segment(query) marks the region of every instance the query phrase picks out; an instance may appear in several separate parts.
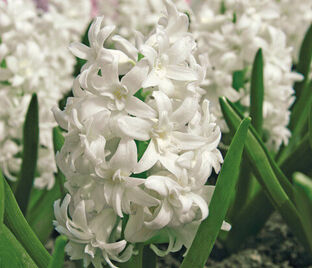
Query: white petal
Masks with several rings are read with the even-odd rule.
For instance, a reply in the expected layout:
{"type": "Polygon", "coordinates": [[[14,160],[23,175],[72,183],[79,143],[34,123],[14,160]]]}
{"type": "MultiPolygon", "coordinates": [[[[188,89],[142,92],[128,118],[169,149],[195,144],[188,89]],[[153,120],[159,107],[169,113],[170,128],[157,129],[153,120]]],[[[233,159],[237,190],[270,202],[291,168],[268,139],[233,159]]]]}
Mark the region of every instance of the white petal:
{"type": "Polygon", "coordinates": [[[157,58],[157,53],[155,49],[150,46],[146,45],[142,45],[140,53],[141,52],[144,56],[144,58],[146,58],[151,66],[153,66],[155,62],[156,56],[157,58]]]}
{"type": "Polygon", "coordinates": [[[112,39],[115,43],[115,44],[116,49],[118,49],[126,53],[128,57],[130,57],[132,60],[137,61],[138,54],[138,50],[136,49],[134,45],[132,45],[129,41],[122,37],[118,35],[116,35],[112,37],[112,39]]]}
{"type": "Polygon", "coordinates": [[[60,127],[66,130],[68,129],[68,118],[66,114],[64,113],[66,112],[61,111],[58,107],[54,106],[52,109],[52,111],[54,115],[55,120],[56,120],[60,127]]]}
{"type": "Polygon", "coordinates": [[[158,86],[160,91],[164,92],[169,96],[171,96],[175,94],[175,90],[178,90],[175,87],[174,83],[169,79],[164,77],[165,78],[159,79],[158,86]]]}
{"type": "Polygon", "coordinates": [[[232,226],[228,223],[224,221],[223,222],[221,228],[221,230],[226,231],[230,231],[232,226]]]}
{"type": "Polygon", "coordinates": [[[172,133],[172,137],[179,148],[181,150],[190,150],[197,149],[201,147],[206,144],[207,140],[207,139],[203,137],[190,134],[186,133],[179,132],[177,131],[173,131],[172,133]]]}
{"type": "MultiPolygon", "coordinates": [[[[147,207],[155,206],[159,205],[159,201],[153,197],[146,193],[141,189],[138,187],[134,187],[136,188],[128,188],[126,192],[127,197],[124,198],[126,198],[131,201],[132,201],[137,204],[142,206],[147,207]]],[[[144,179],[141,180],[145,181],[144,179]]]]}
{"type": "Polygon", "coordinates": [[[88,39],[91,47],[93,48],[97,48],[97,35],[99,34],[102,22],[104,18],[103,16],[99,17],[96,17],[92,23],[89,29],[88,34],[88,39]]]}
{"type": "Polygon", "coordinates": [[[201,212],[201,216],[202,215],[200,220],[202,221],[203,220],[208,216],[208,206],[205,200],[200,196],[196,194],[191,194],[192,198],[194,202],[199,208],[201,212]]]}
{"type": "Polygon", "coordinates": [[[137,165],[134,172],[135,174],[143,172],[149,169],[154,166],[154,164],[158,161],[159,157],[159,155],[156,150],[155,144],[154,144],[153,140],[151,140],[147,148],[137,165]]]}
{"type": "Polygon", "coordinates": [[[74,55],[79,58],[83,59],[88,60],[90,55],[91,49],[87,46],[79,42],[75,42],[70,44],[69,49],[72,53],[74,55]]]}
{"type": "Polygon", "coordinates": [[[183,81],[194,81],[198,79],[197,75],[195,71],[187,67],[175,65],[168,65],[167,68],[167,77],[174,80],[183,81]]]}
{"type": "Polygon", "coordinates": [[[104,44],[104,43],[106,40],[112,33],[115,29],[115,26],[113,25],[107,25],[109,26],[105,26],[103,29],[102,28],[99,32],[97,36],[97,42],[102,48],[104,44]]]}
{"type": "Polygon", "coordinates": [[[159,158],[160,163],[169,171],[175,175],[175,176],[180,177],[182,172],[182,169],[178,166],[176,162],[178,158],[178,155],[168,152],[164,153],[166,154],[161,154],[159,158]]]}
{"type": "Polygon", "coordinates": [[[153,118],[157,117],[157,115],[156,111],[147,104],[139,99],[133,96],[129,96],[127,99],[126,104],[126,108],[125,108],[128,113],[135,116],[143,118],[153,118]]]}
{"type": "Polygon", "coordinates": [[[147,178],[144,185],[147,189],[152,190],[156,192],[162,196],[165,197],[168,195],[168,189],[166,185],[166,181],[171,179],[167,177],[163,176],[154,175],[147,178]]]}
{"type": "Polygon", "coordinates": [[[117,124],[115,127],[116,131],[116,135],[120,137],[126,137],[134,139],[143,141],[151,139],[150,138],[150,136],[151,122],[147,121],[147,120],[135,117],[125,116],[123,116],[117,120],[117,124]]]}
{"type": "Polygon", "coordinates": [[[148,74],[147,78],[143,81],[142,86],[144,88],[153,87],[158,85],[159,83],[159,77],[154,69],[152,69],[152,71],[148,74]]]}
{"type": "Polygon", "coordinates": [[[137,209],[136,214],[134,215],[130,215],[130,216],[125,229],[125,236],[126,240],[132,243],[135,242],[142,242],[146,241],[153,236],[156,232],[157,231],[153,230],[147,228],[143,226],[144,217],[143,216],[143,209],[137,209]]]}
{"type": "Polygon", "coordinates": [[[121,139],[118,146],[117,150],[113,156],[110,161],[110,164],[111,168],[116,169],[120,169],[123,171],[132,173],[137,163],[137,149],[134,140],[130,139],[121,139]]]}
{"type": "Polygon", "coordinates": [[[124,191],[123,187],[118,186],[120,185],[115,185],[113,188],[113,192],[112,197],[111,204],[118,216],[122,218],[123,216],[121,204],[122,202],[122,196],[124,191]]]}
{"type": "Polygon", "coordinates": [[[129,91],[129,94],[132,95],[136,93],[141,87],[142,89],[142,83],[144,80],[148,72],[149,67],[148,66],[146,61],[142,60],[125,75],[121,80],[121,84],[125,86],[129,91]]]}
{"type": "Polygon", "coordinates": [[[165,111],[169,114],[171,114],[172,110],[172,104],[168,96],[164,93],[160,91],[154,91],[153,94],[152,94],[155,99],[157,107],[159,113],[165,112],[165,111]]]}
{"type": "MultiPolygon", "coordinates": [[[[126,55],[126,54],[119,50],[111,49],[106,49],[107,52],[108,50],[110,54],[118,59],[118,71],[120,75],[122,75],[128,73],[135,64],[135,62],[126,55]]],[[[110,58],[106,56],[106,57],[111,63],[112,59],[108,59],[110,58]]]]}
{"type": "Polygon", "coordinates": [[[171,121],[176,122],[179,126],[183,126],[191,120],[194,116],[197,110],[198,106],[198,101],[194,98],[189,97],[185,99],[178,109],[174,111],[170,117],[171,121]]]}
{"type": "Polygon", "coordinates": [[[170,207],[166,200],[165,199],[161,207],[156,216],[153,220],[148,222],[144,222],[146,227],[151,229],[155,229],[158,230],[164,228],[170,221],[172,216],[172,212],[170,207]]]}
{"type": "Polygon", "coordinates": [[[82,227],[82,229],[87,230],[88,228],[87,219],[86,217],[85,204],[84,200],[83,200],[78,203],[78,204],[75,208],[75,210],[72,218],[74,223],[78,225],[80,227],[82,227]]]}

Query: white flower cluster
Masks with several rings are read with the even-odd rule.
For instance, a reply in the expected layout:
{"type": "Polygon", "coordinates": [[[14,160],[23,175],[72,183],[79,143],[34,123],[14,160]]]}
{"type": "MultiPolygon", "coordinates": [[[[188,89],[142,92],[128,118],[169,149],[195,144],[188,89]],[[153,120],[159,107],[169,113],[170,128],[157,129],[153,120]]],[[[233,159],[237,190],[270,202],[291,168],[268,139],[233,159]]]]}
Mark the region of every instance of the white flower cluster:
{"type": "Polygon", "coordinates": [[[312,1],[308,0],[276,0],[275,3],[278,7],[279,12],[279,16],[274,23],[276,27],[282,29],[285,33],[287,37],[287,44],[294,48],[292,53],[294,61],[297,62],[299,53],[300,46],[303,40],[305,34],[309,26],[312,22],[312,1]]]}
{"type": "MultiPolygon", "coordinates": [[[[106,263],[115,268],[113,261],[123,262],[129,259],[133,253],[133,243],[147,241],[151,238],[161,234],[168,236],[169,245],[167,251],[163,252],[153,245],[154,251],[161,255],[178,250],[183,246],[190,247],[199,223],[208,216],[208,207],[214,188],[205,184],[213,169],[218,173],[223,159],[217,147],[221,137],[220,129],[215,122],[214,116],[210,114],[208,100],[200,101],[204,92],[199,86],[205,76],[205,68],[198,64],[194,57],[196,45],[192,35],[188,32],[189,22],[187,15],[178,12],[172,2],[164,0],[166,9],[152,34],[146,39],[138,35],[136,47],[117,34],[111,37],[114,27],[104,25],[104,17],[97,17],[89,29],[89,47],[75,42],[71,47],[72,53],[88,61],[75,81],[73,92],[74,96],[68,99],[65,110],[53,109],[56,119],[61,127],[67,131],[64,145],[57,155],[57,163],[67,179],[66,186],[69,192],[62,203],[58,200],[55,204],[56,230],[69,238],[66,250],[73,260],[82,258],[87,266],[91,261],[96,268],[106,263]],[[110,37],[116,49],[105,48],[104,43],[110,37]]],[[[228,229],[226,222],[222,228],[228,229]]]]}
{"type": "MultiPolygon", "coordinates": [[[[105,24],[110,25],[117,25],[119,34],[128,39],[134,37],[134,31],[139,31],[144,34],[149,34],[154,27],[157,22],[162,10],[164,9],[164,5],[162,0],[96,0],[97,13],[100,15],[104,15],[105,24]]],[[[182,11],[190,9],[189,8],[186,0],[175,0],[173,1],[176,5],[178,10],[182,11]]]]}
{"type": "MultiPolygon", "coordinates": [[[[272,150],[277,150],[283,142],[286,145],[291,134],[287,128],[290,114],[289,109],[294,100],[294,92],[292,86],[294,81],[302,79],[300,75],[291,71],[292,63],[292,48],[287,46],[287,37],[282,30],[273,25],[279,16],[278,6],[271,5],[271,1],[241,0],[215,0],[207,2],[196,2],[193,6],[192,29],[197,39],[200,53],[207,52],[209,59],[206,80],[202,86],[206,91],[206,96],[211,102],[216,116],[222,121],[222,114],[219,107],[218,96],[225,96],[234,102],[239,101],[247,113],[249,105],[251,67],[257,50],[262,47],[264,59],[264,88],[263,118],[264,138],[268,147],[272,150]],[[242,76],[240,85],[234,90],[233,79],[234,73],[242,76]]],[[[220,123],[222,131],[226,130],[225,124],[220,123]]]]}
{"type": "MultiPolygon", "coordinates": [[[[249,107],[250,76],[253,59],[258,49],[262,48],[265,62],[264,73],[265,82],[264,121],[264,138],[268,147],[272,150],[276,151],[282,143],[287,144],[291,133],[287,128],[290,114],[289,109],[294,100],[292,85],[303,77],[291,71],[292,63],[297,61],[300,45],[307,29],[312,20],[312,2],[308,0],[291,1],[287,0],[264,1],[250,0],[217,0],[207,1],[195,0],[191,1],[183,0],[174,1],[180,11],[187,13],[190,17],[191,22],[190,27],[198,44],[199,49],[197,53],[208,53],[209,60],[204,63],[209,69],[206,74],[206,79],[202,85],[207,92],[207,98],[211,101],[212,110],[222,131],[227,131],[218,102],[219,96],[225,96],[234,102],[239,101],[247,114],[249,107]],[[233,73],[242,79],[241,83],[233,85],[233,73]]],[[[118,25],[120,35],[130,39],[134,39],[134,29],[145,34],[149,32],[154,24],[163,6],[162,1],[158,0],[139,1],[127,0],[110,0],[112,4],[106,5],[106,1],[97,0],[98,14],[105,14],[105,23],[118,25]]]]}
{"type": "Polygon", "coordinates": [[[69,43],[79,39],[82,32],[86,27],[90,16],[86,17],[84,13],[91,9],[88,1],[79,1],[85,3],[82,10],[80,6],[71,9],[66,5],[77,6],[77,1],[61,1],[55,0],[44,3],[40,1],[35,2],[28,0],[9,0],[0,2],[0,91],[1,99],[0,122],[0,165],[6,176],[12,180],[16,178],[20,169],[21,157],[22,126],[32,93],[36,92],[39,100],[40,144],[37,171],[38,175],[35,181],[35,186],[41,188],[46,187],[50,190],[54,183],[53,173],[56,169],[54,158],[52,139],[52,127],[56,126],[51,109],[62,97],[63,93],[70,90],[73,80],[72,76],[75,60],[67,48],[69,43]]]}

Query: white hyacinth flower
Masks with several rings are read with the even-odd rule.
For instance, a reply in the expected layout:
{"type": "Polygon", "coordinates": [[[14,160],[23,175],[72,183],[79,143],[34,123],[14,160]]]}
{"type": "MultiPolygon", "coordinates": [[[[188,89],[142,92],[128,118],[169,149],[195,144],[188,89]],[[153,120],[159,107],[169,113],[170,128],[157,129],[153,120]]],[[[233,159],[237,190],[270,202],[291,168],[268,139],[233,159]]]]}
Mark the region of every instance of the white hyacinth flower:
{"type": "MultiPolygon", "coordinates": [[[[65,110],[53,109],[56,120],[66,132],[64,145],[57,155],[57,163],[67,180],[65,185],[69,192],[62,206],[58,200],[55,206],[56,229],[70,239],[66,250],[72,259],[82,259],[87,263],[92,262],[97,267],[106,264],[115,267],[113,261],[127,261],[131,256],[133,243],[146,241],[153,236],[163,232],[168,233],[169,245],[166,253],[184,246],[188,247],[196,232],[186,236],[181,229],[186,225],[198,227],[200,222],[208,216],[208,207],[214,187],[205,185],[213,169],[218,173],[223,159],[217,147],[221,138],[221,132],[210,112],[208,101],[200,101],[204,91],[199,87],[205,76],[205,65],[195,60],[196,43],[192,35],[188,32],[189,23],[186,15],[177,11],[176,7],[169,1],[164,1],[165,12],[148,38],[140,37],[136,45],[120,36],[111,34],[113,27],[104,25],[105,18],[96,18],[89,30],[90,48],[77,43],[70,47],[74,54],[87,60],[80,75],[76,78],[73,88],[73,97],[68,98],[65,110]],[[124,67],[121,54],[131,60],[131,65],[124,67]],[[105,40],[111,35],[110,39],[115,49],[107,49],[105,40]],[[98,230],[93,226],[102,226],[105,230],[98,230]],[[109,218],[104,224],[102,214],[109,218]]],[[[163,254],[156,247],[152,247],[156,253],[163,254]]]]}
{"type": "Polygon", "coordinates": [[[271,1],[260,1],[249,0],[227,1],[215,0],[210,3],[202,2],[194,2],[192,17],[192,29],[198,40],[199,53],[205,52],[208,56],[206,78],[201,86],[206,90],[206,96],[210,100],[214,113],[223,131],[228,131],[224,123],[218,102],[218,97],[225,96],[233,102],[240,102],[247,114],[249,109],[251,67],[257,50],[262,47],[264,62],[264,88],[263,121],[264,136],[265,142],[270,150],[277,151],[281,144],[286,144],[291,134],[287,127],[290,115],[289,109],[294,100],[294,91],[292,87],[294,82],[303,78],[298,74],[292,71],[292,49],[287,42],[287,37],[283,31],[275,26],[279,17],[280,11],[277,5],[271,1]],[[243,84],[238,88],[233,88],[233,76],[235,72],[240,72],[243,76],[243,84]],[[221,12],[221,4],[225,9],[221,12]]]}
{"type": "Polygon", "coordinates": [[[1,95],[0,130],[0,148],[1,154],[0,165],[6,177],[12,180],[16,180],[20,170],[22,145],[22,131],[26,113],[32,93],[37,93],[39,104],[39,155],[36,176],[34,184],[36,188],[44,188],[51,189],[54,184],[54,174],[57,170],[55,163],[52,136],[52,129],[56,125],[51,108],[56,105],[69,90],[73,81],[72,75],[76,61],[67,48],[69,42],[79,40],[87,25],[89,18],[81,15],[88,11],[90,5],[89,1],[81,0],[84,9],[74,8],[78,6],[71,1],[63,1],[53,0],[46,2],[46,6],[37,6],[34,0],[9,0],[0,2],[0,87],[1,95]],[[65,2],[70,4],[71,8],[64,8],[65,2]]]}

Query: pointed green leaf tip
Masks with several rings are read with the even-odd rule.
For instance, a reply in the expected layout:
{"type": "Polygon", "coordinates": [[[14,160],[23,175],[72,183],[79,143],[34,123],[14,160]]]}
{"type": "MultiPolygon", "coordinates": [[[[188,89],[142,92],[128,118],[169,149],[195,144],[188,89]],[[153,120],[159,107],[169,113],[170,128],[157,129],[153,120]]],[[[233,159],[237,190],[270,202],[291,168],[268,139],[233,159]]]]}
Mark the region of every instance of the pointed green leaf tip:
{"type": "Polygon", "coordinates": [[[240,164],[245,141],[250,123],[250,118],[246,118],[241,123],[234,137],[227,153],[220,173],[218,177],[214,193],[209,206],[209,217],[201,223],[194,240],[182,264],[181,268],[194,267],[203,267],[210,254],[223,222],[230,204],[231,197],[238,179],[240,164]]]}
{"type": "Polygon", "coordinates": [[[61,235],[62,236],[57,237],[55,244],[55,247],[54,252],[52,256],[52,258],[49,264],[48,268],[61,268],[64,266],[64,262],[65,252],[64,252],[67,241],[67,239],[66,237],[61,235]]]}
{"type": "Polygon", "coordinates": [[[20,173],[19,179],[15,193],[16,199],[23,214],[26,212],[28,204],[30,193],[32,188],[35,175],[38,154],[39,132],[39,127],[38,104],[37,95],[33,93],[28,109],[25,120],[23,131],[23,144],[22,165],[20,173]]]}
{"type": "Polygon", "coordinates": [[[252,125],[253,125],[260,136],[262,135],[263,110],[264,87],[263,76],[263,62],[262,49],[260,48],[257,52],[253,63],[251,80],[250,97],[250,116],[252,119],[252,125]]]}

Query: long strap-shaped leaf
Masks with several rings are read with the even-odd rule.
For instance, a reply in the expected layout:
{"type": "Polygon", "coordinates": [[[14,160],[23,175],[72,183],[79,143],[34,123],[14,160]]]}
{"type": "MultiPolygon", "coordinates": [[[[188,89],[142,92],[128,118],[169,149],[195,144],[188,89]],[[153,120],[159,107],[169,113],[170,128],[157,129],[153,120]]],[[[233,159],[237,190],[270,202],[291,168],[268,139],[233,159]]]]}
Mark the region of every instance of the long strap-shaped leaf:
{"type": "Polygon", "coordinates": [[[4,180],[1,170],[0,171],[0,226],[3,223],[5,207],[5,199],[4,192],[5,194],[4,189],[4,180]]]}
{"type": "Polygon", "coordinates": [[[305,223],[304,227],[309,240],[312,241],[312,179],[308,177],[301,173],[295,173],[294,176],[294,186],[297,191],[296,192],[296,202],[298,210],[301,214],[305,223]]]}
{"type": "MultiPolygon", "coordinates": [[[[291,228],[293,232],[302,243],[306,247],[308,251],[312,252],[312,246],[307,239],[304,231],[303,222],[301,217],[293,203],[290,199],[289,195],[293,195],[293,186],[285,181],[284,180],[284,176],[277,175],[277,171],[281,173],[276,164],[272,165],[273,160],[267,152],[255,130],[251,127],[248,132],[245,146],[248,158],[253,167],[253,170],[259,182],[262,186],[271,202],[281,214],[285,221],[291,228]]],[[[220,103],[223,114],[230,128],[237,129],[241,121],[240,115],[236,113],[236,112],[226,99],[220,97],[220,103]]]]}
{"type": "MultiPolygon", "coordinates": [[[[257,52],[253,62],[251,78],[250,95],[250,116],[252,120],[251,122],[254,127],[261,136],[262,131],[263,113],[264,84],[263,79],[263,60],[262,49],[260,48],[257,52]]],[[[243,159],[239,178],[236,191],[234,195],[234,201],[232,206],[228,214],[228,218],[231,220],[237,215],[237,211],[242,209],[249,198],[255,183],[256,183],[255,179],[251,175],[250,166],[247,159],[243,159]]]]}
{"type": "MultiPolygon", "coordinates": [[[[42,243],[45,243],[53,230],[53,226],[52,222],[54,217],[53,205],[54,201],[64,196],[64,186],[65,178],[61,171],[58,168],[58,172],[55,175],[55,183],[52,189],[48,191],[41,191],[41,195],[33,205],[29,209],[26,217],[28,222],[42,243]]],[[[64,143],[64,138],[61,131],[57,126],[53,130],[53,141],[55,154],[60,151],[64,143]]]]}
{"type": "Polygon", "coordinates": [[[300,142],[301,136],[305,128],[307,121],[310,106],[312,102],[312,83],[309,79],[309,75],[311,66],[312,58],[312,23],[307,31],[301,46],[300,50],[299,61],[297,65],[296,70],[304,76],[304,78],[302,81],[295,83],[294,87],[296,92],[296,101],[293,106],[291,115],[290,120],[289,127],[292,132],[292,136],[289,141],[288,146],[283,149],[280,155],[280,160],[284,160],[292,151],[295,146],[300,142]]]}
{"type": "Polygon", "coordinates": [[[300,49],[299,55],[299,59],[298,63],[296,67],[296,71],[300,73],[304,76],[304,80],[296,83],[295,84],[296,96],[300,96],[302,90],[306,84],[308,79],[311,64],[312,58],[312,24],[311,24],[306,33],[301,46],[300,49]]]}
{"type": "MultiPolygon", "coordinates": [[[[226,238],[225,245],[228,251],[233,252],[237,251],[239,247],[247,237],[254,236],[261,230],[273,212],[274,211],[274,207],[266,196],[265,191],[262,189],[255,194],[255,195],[244,208],[236,212],[235,220],[232,222],[233,224],[232,228],[226,238]]],[[[309,139],[308,134],[306,136],[290,156],[281,163],[280,166],[284,173],[289,177],[297,170],[304,172],[308,172],[312,171],[312,167],[310,164],[312,161],[312,156],[311,149],[309,145],[309,139]]]]}
{"type": "Polygon", "coordinates": [[[218,177],[215,190],[209,206],[209,217],[201,223],[194,240],[182,264],[181,268],[194,267],[204,267],[204,265],[209,256],[214,244],[221,227],[230,203],[231,198],[231,194],[234,190],[238,178],[241,159],[248,128],[250,124],[250,119],[245,119],[240,125],[234,137],[226,156],[220,173],[218,177]]]}
{"type": "Polygon", "coordinates": [[[29,224],[39,239],[43,244],[46,243],[53,230],[53,218],[54,220],[53,206],[54,202],[61,197],[61,191],[57,182],[54,186],[50,191],[43,190],[41,195],[39,199],[35,202],[34,206],[27,212],[26,218],[29,224]]]}
{"type": "Polygon", "coordinates": [[[311,147],[312,149],[312,104],[310,107],[308,121],[309,138],[310,149],[311,147]]]}
{"type": "Polygon", "coordinates": [[[49,264],[48,268],[62,268],[64,264],[65,251],[64,253],[65,246],[67,242],[67,238],[64,236],[58,236],[55,243],[55,247],[54,252],[52,256],[52,258],[49,264]]]}
{"type": "Polygon", "coordinates": [[[16,201],[8,183],[4,179],[5,199],[5,205],[4,222],[11,231],[26,250],[31,257],[40,268],[46,268],[51,258],[51,257],[39,240],[36,236],[24,217],[16,201]]]}
{"type": "Polygon", "coordinates": [[[9,267],[18,267],[37,268],[37,266],[22,246],[17,240],[11,232],[4,224],[0,224],[0,267],[4,267],[2,268],[9,267]]]}
{"type": "Polygon", "coordinates": [[[263,70],[263,60],[262,51],[263,50],[259,49],[255,57],[252,69],[251,83],[250,98],[250,116],[252,119],[252,124],[260,136],[261,136],[262,131],[263,113],[263,103],[264,93],[263,70]]]}
{"type": "MultiPolygon", "coordinates": [[[[57,154],[61,149],[64,143],[64,139],[65,140],[59,127],[55,127],[54,129],[53,127],[53,137],[54,153],[57,154]]],[[[64,184],[65,182],[65,177],[58,167],[58,171],[55,177],[56,177],[56,183],[58,183],[61,191],[61,195],[64,196],[65,196],[64,184]]]]}
{"type": "Polygon", "coordinates": [[[23,131],[23,150],[22,165],[19,179],[15,194],[16,199],[23,214],[26,212],[31,190],[32,188],[35,175],[38,154],[39,132],[38,104],[37,98],[36,94],[33,94],[26,116],[23,131]]]}

